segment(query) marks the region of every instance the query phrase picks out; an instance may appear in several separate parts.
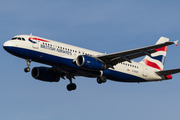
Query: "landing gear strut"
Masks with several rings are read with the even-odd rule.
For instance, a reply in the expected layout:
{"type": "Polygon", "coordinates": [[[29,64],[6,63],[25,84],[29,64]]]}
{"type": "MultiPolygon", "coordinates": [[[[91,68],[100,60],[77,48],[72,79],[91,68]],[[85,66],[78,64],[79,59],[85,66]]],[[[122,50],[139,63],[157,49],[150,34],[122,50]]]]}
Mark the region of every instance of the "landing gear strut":
{"type": "Polygon", "coordinates": [[[69,79],[70,83],[70,84],[67,85],[67,90],[70,91],[75,90],[77,87],[75,83],[72,83],[72,78],[76,79],[73,77],[75,76],[67,75],[66,78],[69,79]]]}
{"type": "Polygon", "coordinates": [[[29,68],[31,61],[30,59],[26,59],[27,64],[27,68],[24,68],[24,71],[27,72],[25,73],[30,72],[30,68],[29,68]]]}

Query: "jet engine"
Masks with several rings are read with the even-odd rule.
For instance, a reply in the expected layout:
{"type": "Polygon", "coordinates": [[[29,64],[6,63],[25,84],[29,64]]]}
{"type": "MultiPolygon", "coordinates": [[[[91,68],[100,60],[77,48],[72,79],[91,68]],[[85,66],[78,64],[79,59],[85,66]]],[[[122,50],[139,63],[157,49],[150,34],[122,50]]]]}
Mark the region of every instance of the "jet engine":
{"type": "Polygon", "coordinates": [[[54,71],[50,69],[52,68],[40,67],[34,67],[32,70],[31,74],[33,78],[43,81],[48,82],[58,82],[60,80],[60,76],[54,71]]]}
{"type": "Polygon", "coordinates": [[[85,55],[79,55],[76,60],[77,67],[78,65],[79,67],[93,70],[105,70],[106,69],[106,65],[101,61],[95,58],[85,55]]]}

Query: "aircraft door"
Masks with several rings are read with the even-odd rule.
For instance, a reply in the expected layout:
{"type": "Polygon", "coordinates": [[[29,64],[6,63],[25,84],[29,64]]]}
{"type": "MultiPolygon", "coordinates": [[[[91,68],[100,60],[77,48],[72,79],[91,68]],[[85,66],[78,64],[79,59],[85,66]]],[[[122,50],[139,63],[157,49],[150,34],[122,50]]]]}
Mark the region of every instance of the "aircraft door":
{"type": "Polygon", "coordinates": [[[146,65],[142,65],[143,69],[143,76],[146,77],[147,77],[148,73],[147,66],[146,65]]]}
{"type": "Polygon", "coordinates": [[[36,49],[40,48],[39,47],[39,41],[37,40],[32,40],[35,42],[32,43],[32,47],[36,49]]]}

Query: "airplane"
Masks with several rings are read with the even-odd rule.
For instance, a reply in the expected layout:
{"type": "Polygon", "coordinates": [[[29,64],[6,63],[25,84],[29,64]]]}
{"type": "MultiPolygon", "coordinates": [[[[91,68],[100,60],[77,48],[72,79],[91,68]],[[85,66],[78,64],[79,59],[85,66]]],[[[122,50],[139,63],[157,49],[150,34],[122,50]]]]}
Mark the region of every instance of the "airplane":
{"type": "Polygon", "coordinates": [[[172,74],[180,72],[180,69],[163,70],[166,55],[168,46],[174,44],[178,44],[178,40],[173,42],[169,42],[169,38],[164,37],[160,37],[160,38],[155,45],[148,46],[130,50],[107,54],[102,53],[82,48],[67,44],[36,36],[31,35],[18,35],[7,41],[3,44],[3,48],[8,52],[13,55],[21,58],[26,60],[28,66],[23,70],[26,72],[31,72],[32,77],[38,80],[49,82],[59,82],[60,78],[65,79],[65,76],[70,82],[66,87],[69,92],[77,88],[76,84],[72,82],[72,79],[75,79],[76,76],[81,76],[93,78],[96,78],[98,84],[104,83],[109,80],[120,82],[146,82],[167,80],[172,79],[172,74]],[[32,61],[52,66],[50,67],[35,67],[30,71],[30,64],[32,61]],[[140,62],[131,61],[133,59],[144,56],[146,57],[140,62]]]}

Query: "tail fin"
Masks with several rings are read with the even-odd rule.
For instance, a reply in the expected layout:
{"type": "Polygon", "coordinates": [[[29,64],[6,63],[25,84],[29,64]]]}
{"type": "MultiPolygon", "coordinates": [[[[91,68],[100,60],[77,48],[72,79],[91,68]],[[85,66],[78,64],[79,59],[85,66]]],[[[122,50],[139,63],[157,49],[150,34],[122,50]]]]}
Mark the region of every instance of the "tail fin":
{"type": "MultiPolygon", "coordinates": [[[[151,54],[151,56],[146,55],[148,56],[145,56],[145,57],[141,63],[146,64],[146,65],[162,71],[164,67],[164,64],[167,51],[168,46],[164,46],[166,47],[163,47],[156,49],[157,52],[151,54]]],[[[157,42],[156,44],[164,43],[169,41],[169,38],[161,37],[157,42]]]]}

